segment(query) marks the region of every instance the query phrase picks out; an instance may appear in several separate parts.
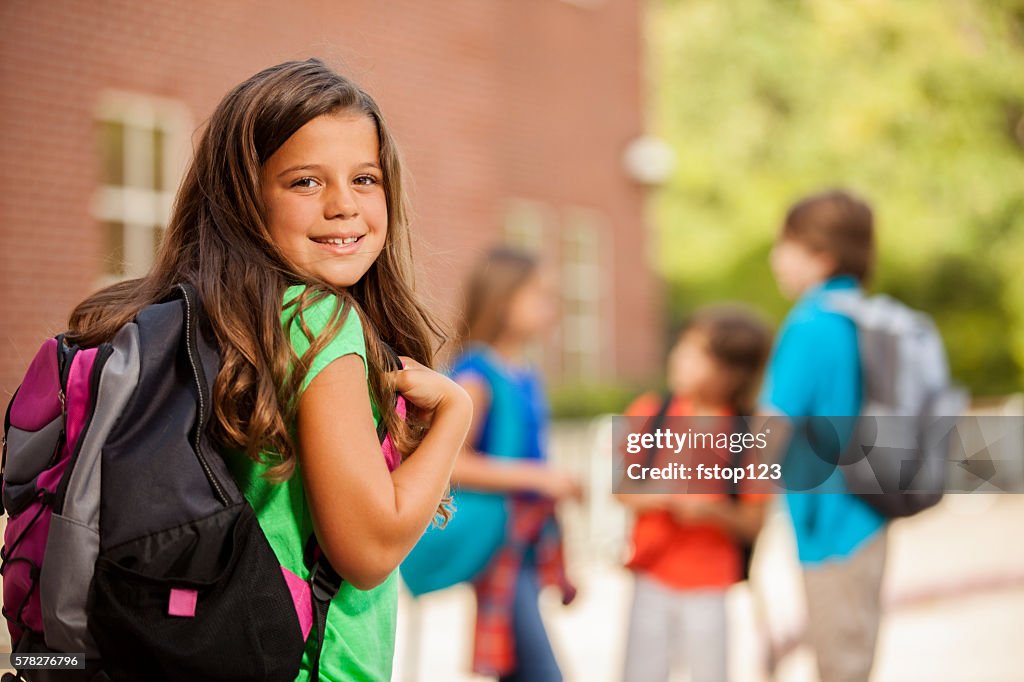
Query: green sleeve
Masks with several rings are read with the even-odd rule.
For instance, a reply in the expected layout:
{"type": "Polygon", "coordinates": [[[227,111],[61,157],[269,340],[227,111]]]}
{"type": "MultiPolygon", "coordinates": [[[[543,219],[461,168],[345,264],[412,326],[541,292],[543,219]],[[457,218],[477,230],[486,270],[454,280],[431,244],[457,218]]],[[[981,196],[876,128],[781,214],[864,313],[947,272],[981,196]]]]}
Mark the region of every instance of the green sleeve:
{"type": "MultiPolygon", "coordinates": [[[[349,354],[356,354],[363,360],[364,372],[368,380],[365,339],[362,324],[355,310],[350,308],[347,312],[341,327],[334,336],[313,360],[300,388],[300,396],[320,372],[335,360],[349,354]]],[[[312,332],[314,340],[329,326],[336,306],[341,304],[335,296],[327,296],[305,309],[303,316],[306,326],[312,332]]],[[[312,344],[303,331],[300,320],[297,316],[291,323],[288,332],[294,349],[298,357],[302,357],[312,344]]],[[[293,304],[285,308],[283,315],[285,323],[289,320],[294,309],[293,304]]],[[[286,302],[293,297],[290,289],[286,302]]]]}

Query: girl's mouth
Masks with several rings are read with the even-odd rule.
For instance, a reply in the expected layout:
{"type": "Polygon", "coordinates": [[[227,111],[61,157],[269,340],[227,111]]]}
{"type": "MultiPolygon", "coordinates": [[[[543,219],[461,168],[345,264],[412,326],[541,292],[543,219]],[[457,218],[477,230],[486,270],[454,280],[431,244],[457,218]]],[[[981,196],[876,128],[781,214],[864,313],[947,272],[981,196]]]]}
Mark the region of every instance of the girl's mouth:
{"type": "Polygon", "coordinates": [[[357,252],[365,235],[342,237],[311,237],[310,239],[319,246],[332,253],[339,255],[345,255],[357,252]]]}

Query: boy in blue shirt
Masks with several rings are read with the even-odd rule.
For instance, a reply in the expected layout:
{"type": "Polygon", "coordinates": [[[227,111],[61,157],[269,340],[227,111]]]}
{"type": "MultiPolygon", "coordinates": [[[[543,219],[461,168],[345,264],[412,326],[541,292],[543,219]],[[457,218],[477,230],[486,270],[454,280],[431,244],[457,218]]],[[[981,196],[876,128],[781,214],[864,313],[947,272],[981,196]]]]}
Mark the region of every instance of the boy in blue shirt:
{"type": "MultiPolygon", "coordinates": [[[[797,301],[780,328],[760,401],[766,411],[787,415],[795,427],[786,457],[787,483],[813,481],[812,492],[791,492],[786,495],[804,577],[808,614],[807,635],[815,651],[821,682],[866,682],[872,666],[880,616],[880,591],[885,559],[886,520],[862,500],[848,492],[841,472],[813,450],[805,432],[800,427],[808,417],[855,417],[862,407],[863,382],[855,322],[830,309],[828,299],[834,292],[861,288],[869,278],[875,257],[873,215],[867,203],[844,191],[833,190],[805,198],[790,208],[771,256],[772,269],[783,294],[797,301]]],[[[835,420],[838,432],[850,420],[835,420]]],[[[797,486],[805,491],[811,484],[797,486]]]]}

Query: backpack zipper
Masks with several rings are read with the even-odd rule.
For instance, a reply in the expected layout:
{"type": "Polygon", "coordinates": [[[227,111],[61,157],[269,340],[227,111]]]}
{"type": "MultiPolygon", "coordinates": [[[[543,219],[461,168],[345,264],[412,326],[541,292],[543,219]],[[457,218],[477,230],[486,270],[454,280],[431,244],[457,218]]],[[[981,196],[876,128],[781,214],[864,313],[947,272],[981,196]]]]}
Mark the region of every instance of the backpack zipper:
{"type": "Polygon", "coordinates": [[[73,362],[80,349],[78,345],[67,345],[63,333],[57,337],[58,343],[58,398],[61,408],[62,427],[58,437],[56,449],[47,467],[51,467],[58,460],[66,442],[68,420],[67,401],[66,394],[73,362]]]}
{"type": "Polygon", "coordinates": [[[193,351],[193,331],[192,327],[193,315],[192,302],[187,287],[181,284],[176,285],[182,292],[186,308],[185,314],[186,334],[186,350],[196,383],[198,402],[197,424],[194,437],[194,445],[198,461],[203,469],[218,499],[224,506],[228,506],[230,502],[227,495],[202,452],[201,441],[206,414],[204,396],[204,383],[201,372],[193,351]]]}
{"type": "MultiPolygon", "coordinates": [[[[113,353],[113,346],[109,343],[102,343],[98,347],[89,378],[88,394],[89,398],[89,406],[81,429],[65,470],[54,492],[54,512],[59,514],[63,513],[64,503],[71,475],[76,466],[78,458],[91,425],[93,417],[96,411],[99,385],[103,370],[107,362],[113,353]]],[[[64,411],[64,426],[61,436],[62,443],[57,450],[58,456],[63,447],[69,445],[66,441],[67,427],[66,397],[64,393],[68,380],[67,376],[62,379],[61,390],[61,400],[64,411]]],[[[72,346],[71,360],[77,354],[80,349],[76,346],[72,346]]],[[[70,374],[71,364],[70,359],[67,364],[67,373],[70,374]]]]}
{"type": "Polygon", "coordinates": [[[63,449],[66,444],[67,430],[68,423],[67,412],[66,396],[64,388],[59,388],[58,397],[61,407],[61,412],[62,424],[60,433],[59,433],[54,451],[46,467],[48,469],[58,462],[63,449]]]}

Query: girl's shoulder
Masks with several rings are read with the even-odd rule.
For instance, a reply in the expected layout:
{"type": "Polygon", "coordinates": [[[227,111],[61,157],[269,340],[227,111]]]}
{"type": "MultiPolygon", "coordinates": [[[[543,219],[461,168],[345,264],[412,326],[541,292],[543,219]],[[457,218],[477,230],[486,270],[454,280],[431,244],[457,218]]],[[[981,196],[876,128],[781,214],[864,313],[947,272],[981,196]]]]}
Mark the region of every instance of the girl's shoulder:
{"type": "Polygon", "coordinates": [[[329,327],[339,315],[344,315],[344,321],[337,333],[358,331],[361,337],[363,324],[356,309],[334,294],[329,292],[316,291],[304,285],[292,285],[286,289],[282,298],[282,323],[288,325],[290,332],[311,332],[313,339],[329,327]]]}
{"type": "Polygon", "coordinates": [[[464,348],[453,358],[451,366],[451,373],[456,374],[468,370],[490,368],[492,363],[488,360],[485,347],[473,344],[464,348]]]}
{"type": "MultiPolygon", "coordinates": [[[[639,396],[627,407],[623,414],[627,416],[639,416],[652,417],[657,415],[665,408],[666,394],[662,392],[650,391],[639,396]]],[[[692,402],[688,397],[677,395],[672,395],[665,416],[691,416],[693,412],[692,402]]]]}
{"type": "Polygon", "coordinates": [[[540,374],[536,367],[529,364],[511,364],[501,359],[493,349],[486,345],[477,343],[464,348],[455,359],[452,364],[450,374],[454,376],[469,372],[475,372],[482,375],[490,382],[509,382],[517,384],[532,383],[539,381],[540,374]]]}
{"type": "Polygon", "coordinates": [[[664,399],[663,395],[653,391],[638,395],[626,408],[623,412],[624,416],[640,416],[651,417],[657,414],[664,399]]]}
{"type": "MultiPolygon", "coordinates": [[[[306,285],[299,284],[289,286],[285,289],[282,299],[282,319],[288,320],[300,314],[305,318],[307,323],[317,323],[326,324],[338,313],[346,307],[344,301],[336,295],[328,291],[318,291],[306,285]]],[[[357,324],[362,324],[354,307],[348,305],[349,317],[353,318],[357,324]]]]}
{"type": "Polygon", "coordinates": [[[309,369],[303,383],[303,390],[320,371],[334,360],[348,354],[355,354],[362,358],[367,369],[367,353],[363,323],[356,309],[332,293],[309,291],[305,285],[292,285],[285,290],[282,303],[282,323],[297,356],[302,359],[315,342],[321,342],[321,348],[312,359],[307,358],[309,369]],[[342,321],[338,324],[339,316],[344,316],[342,321]],[[324,335],[330,336],[323,340],[324,335]]]}

